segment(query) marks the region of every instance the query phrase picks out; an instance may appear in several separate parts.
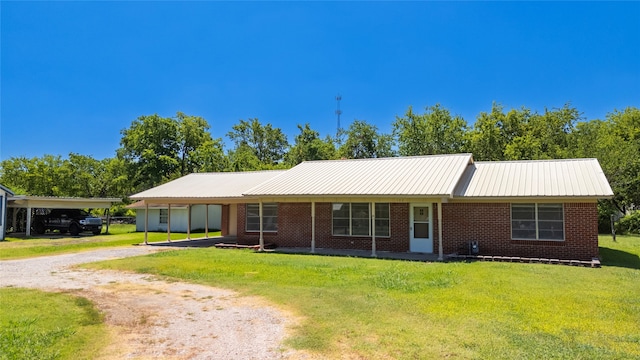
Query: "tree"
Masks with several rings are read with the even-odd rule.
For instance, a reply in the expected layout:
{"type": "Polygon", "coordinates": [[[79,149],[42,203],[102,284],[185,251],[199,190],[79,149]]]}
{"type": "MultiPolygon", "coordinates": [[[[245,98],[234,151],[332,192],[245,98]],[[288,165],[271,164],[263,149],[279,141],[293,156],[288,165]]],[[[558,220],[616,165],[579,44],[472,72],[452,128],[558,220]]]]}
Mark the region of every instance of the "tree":
{"type": "Polygon", "coordinates": [[[178,111],[176,117],[178,128],[178,141],[180,161],[180,177],[195,172],[199,169],[209,168],[212,169],[216,168],[213,161],[220,161],[220,155],[223,155],[222,144],[221,139],[213,140],[209,132],[210,126],[204,118],[197,116],[190,116],[178,111]]]}
{"type": "Polygon", "coordinates": [[[506,116],[501,105],[493,103],[491,113],[482,112],[477,116],[476,121],[472,129],[467,134],[467,150],[473,154],[474,159],[481,161],[495,161],[504,160],[504,150],[507,140],[502,127],[506,122],[506,116]]]}
{"type": "Polygon", "coordinates": [[[134,120],[129,128],[121,131],[122,137],[120,142],[121,146],[117,152],[118,156],[126,161],[130,178],[136,191],[153,187],[175,177],[179,165],[178,156],[180,148],[178,133],[178,125],[176,121],[170,118],[163,118],[156,114],[146,116],[141,116],[134,120]]]}
{"type": "Polygon", "coordinates": [[[250,149],[261,164],[272,166],[282,163],[288,144],[286,137],[280,128],[273,128],[271,124],[262,125],[256,117],[247,121],[242,120],[231,128],[234,129],[226,135],[234,142],[236,147],[234,153],[238,154],[250,149]]]}
{"type": "Polygon", "coordinates": [[[399,153],[404,156],[442,154],[461,153],[465,147],[465,143],[466,123],[463,118],[457,116],[453,117],[447,109],[443,108],[439,103],[435,105],[427,108],[425,114],[414,114],[411,105],[403,117],[397,117],[393,125],[393,133],[398,142],[399,153]]]}
{"type": "Polygon", "coordinates": [[[340,147],[338,151],[339,156],[351,159],[376,158],[389,157],[396,156],[392,148],[393,143],[393,139],[391,135],[383,134],[378,134],[378,130],[376,126],[370,124],[365,121],[355,120],[350,126],[346,132],[346,139],[340,147]]]}
{"type": "Polygon", "coordinates": [[[296,136],[294,145],[289,150],[286,156],[286,163],[292,166],[294,166],[304,161],[317,160],[323,160],[334,159],[336,156],[336,149],[333,141],[329,136],[324,140],[321,139],[318,132],[311,129],[308,123],[303,127],[299,124],[298,129],[300,130],[300,134],[296,136]]]}
{"type": "Polygon", "coordinates": [[[614,192],[614,197],[610,202],[610,206],[605,205],[600,208],[606,212],[605,219],[611,212],[613,207],[624,213],[627,209],[640,204],[640,108],[629,107],[622,111],[617,111],[607,114],[605,121],[599,120],[578,123],[571,137],[570,148],[573,157],[582,157],[597,158],[614,192]]]}

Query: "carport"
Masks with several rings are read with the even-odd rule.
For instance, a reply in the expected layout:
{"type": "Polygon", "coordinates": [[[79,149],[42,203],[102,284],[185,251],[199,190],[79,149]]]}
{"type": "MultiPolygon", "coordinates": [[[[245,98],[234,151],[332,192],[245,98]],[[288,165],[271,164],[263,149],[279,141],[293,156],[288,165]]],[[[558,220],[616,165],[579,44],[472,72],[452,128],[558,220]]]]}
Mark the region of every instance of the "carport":
{"type": "Polygon", "coordinates": [[[14,231],[18,228],[22,229],[19,225],[24,224],[24,232],[26,236],[31,236],[31,224],[33,209],[37,209],[41,208],[50,209],[106,209],[107,222],[106,223],[106,231],[108,231],[110,220],[109,208],[114,204],[123,201],[119,198],[86,198],[64,197],[48,197],[20,195],[16,195],[7,198],[7,208],[12,209],[12,215],[10,220],[14,231]],[[20,209],[26,209],[24,218],[18,219],[18,213],[20,209]]]}

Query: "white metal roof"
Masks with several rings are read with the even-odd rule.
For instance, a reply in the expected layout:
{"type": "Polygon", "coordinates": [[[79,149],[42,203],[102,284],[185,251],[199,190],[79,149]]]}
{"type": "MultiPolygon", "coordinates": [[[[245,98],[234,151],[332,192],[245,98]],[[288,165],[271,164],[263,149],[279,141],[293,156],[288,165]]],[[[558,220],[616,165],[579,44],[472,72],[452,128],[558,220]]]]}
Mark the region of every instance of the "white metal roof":
{"type": "Polygon", "coordinates": [[[612,197],[613,193],[597,159],[568,159],[564,160],[507,161],[497,162],[476,162],[468,166],[454,193],[454,197],[475,198],[514,197],[591,197],[595,198],[612,197]]]}
{"type": "Polygon", "coordinates": [[[16,195],[7,198],[9,207],[18,208],[72,208],[110,208],[114,203],[119,203],[123,200],[119,198],[88,198],[66,197],[40,196],[16,195]]]}
{"type": "Polygon", "coordinates": [[[169,182],[131,196],[131,199],[213,199],[238,198],[243,196],[243,192],[284,172],[276,170],[274,171],[236,172],[220,173],[196,173],[190,174],[169,182]]]}
{"type": "Polygon", "coordinates": [[[397,196],[450,196],[468,164],[473,162],[471,154],[457,154],[453,155],[441,155],[349,160],[313,161],[305,162],[245,192],[248,196],[397,196]]]}

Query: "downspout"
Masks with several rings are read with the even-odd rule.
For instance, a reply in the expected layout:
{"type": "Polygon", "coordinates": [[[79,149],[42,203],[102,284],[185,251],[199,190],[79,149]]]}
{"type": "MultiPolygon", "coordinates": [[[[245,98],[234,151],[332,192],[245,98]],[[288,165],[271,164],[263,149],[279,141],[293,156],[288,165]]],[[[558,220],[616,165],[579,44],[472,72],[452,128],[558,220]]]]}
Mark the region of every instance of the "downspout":
{"type": "Polygon", "coordinates": [[[372,257],[376,257],[376,242],[375,235],[376,237],[375,228],[375,202],[371,202],[371,215],[372,222],[371,226],[372,230],[372,257]]]}
{"type": "Polygon", "coordinates": [[[442,237],[443,232],[442,225],[442,205],[443,203],[441,198],[438,203],[438,240],[439,244],[438,261],[443,261],[443,241],[442,237]]]}
{"type": "Polygon", "coordinates": [[[262,252],[264,251],[264,247],[263,226],[263,205],[262,200],[260,200],[259,205],[259,251],[262,252]]]}
{"type": "Polygon", "coordinates": [[[209,239],[209,204],[206,204],[205,207],[205,238],[209,239]]]}
{"type": "Polygon", "coordinates": [[[168,207],[167,226],[167,241],[170,242],[171,242],[170,236],[171,234],[171,205],[169,202],[168,207]]]}
{"type": "Polygon", "coordinates": [[[191,204],[188,204],[187,207],[188,215],[188,219],[187,236],[187,240],[191,240],[191,226],[192,222],[191,215],[191,204]]]}
{"type": "Polygon", "coordinates": [[[149,211],[148,203],[149,202],[145,201],[145,227],[144,231],[145,231],[144,237],[144,241],[145,245],[148,245],[148,209],[149,211]]]}
{"type": "Polygon", "coordinates": [[[311,240],[311,253],[315,253],[315,201],[311,201],[311,225],[312,229],[311,240]]]}

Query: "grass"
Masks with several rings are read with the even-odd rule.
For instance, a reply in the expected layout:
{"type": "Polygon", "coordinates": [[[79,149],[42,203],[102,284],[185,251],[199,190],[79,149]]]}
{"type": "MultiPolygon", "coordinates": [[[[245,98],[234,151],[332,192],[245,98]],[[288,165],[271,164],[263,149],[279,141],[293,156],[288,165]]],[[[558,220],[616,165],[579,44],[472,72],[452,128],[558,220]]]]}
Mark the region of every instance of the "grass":
{"type": "Polygon", "coordinates": [[[97,263],[91,267],[129,270],[236,290],[245,295],[258,295],[303,317],[287,343],[294,348],[306,350],[325,358],[394,358],[403,359],[452,357],[464,359],[490,358],[501,359],[617,359],[640,358],[640,260],[640,236],[620,236],[615,244],[608,236],[600,239],[603,265],[601,269],[534,264],[478,262],[466,263],[424,263],[351,258],[277,254],[235,250],[203,249],[159,253],[147,256],[97,263]]]}
{"type": "Polygon", "coordinates": [[[103,315],[98,312],[90,301],[85,298],[62,293],[50,293],[27,289],[9,288],[0,288],[0,354],[0,359],[91,359],[108,344],[109,339],[107,330],[103,323],[103,315]]]}
{"type": "MultiPolygon", "coordinates": [[[[0,259],[15,259],[38,256],[51,255],[74,252],[103,248],[125,246],[143,243],[143,233],[135,232],[135,225],[126,225],[112,224],[109,229],[109,234],[81,236],[61,236],[56,233],[47,238],[39,237],[23,238],[7,237],[5,241],[0,241],[0,259]]],[[[148,242],[165,241],[167,238],[166,233],[148,233],[148,242]]],[[[186,233],[171,233],[171,240],[179,240],[186,239],[186,233]]],[[[192,238],[204,237],[204,232],[191,233],[192,238]]],[[[218,236],[221,232],[209,232],[209,236],[218,236]]]]}

